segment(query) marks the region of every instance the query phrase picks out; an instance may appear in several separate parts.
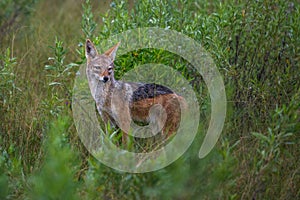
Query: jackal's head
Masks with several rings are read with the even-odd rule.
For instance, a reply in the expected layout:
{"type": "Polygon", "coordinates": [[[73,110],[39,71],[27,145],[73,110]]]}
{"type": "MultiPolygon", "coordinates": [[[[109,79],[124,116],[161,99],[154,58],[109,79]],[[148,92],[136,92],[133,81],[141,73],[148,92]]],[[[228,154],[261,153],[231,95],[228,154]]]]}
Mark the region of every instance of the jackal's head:
{"type": "Polygon", "coordinates": [[[90,78],[94,78],[105,83],[114,80],[114,64],[113,64],[116,54],[116,52],[118,48],[120,43],[118,43],[114,46],[106,51],[106,52],[102,54],[98,54],[97,50],[92,42],[88,39],[87,39],[85,47],[86,52],[87,64],[87,74],[90,78]]]}

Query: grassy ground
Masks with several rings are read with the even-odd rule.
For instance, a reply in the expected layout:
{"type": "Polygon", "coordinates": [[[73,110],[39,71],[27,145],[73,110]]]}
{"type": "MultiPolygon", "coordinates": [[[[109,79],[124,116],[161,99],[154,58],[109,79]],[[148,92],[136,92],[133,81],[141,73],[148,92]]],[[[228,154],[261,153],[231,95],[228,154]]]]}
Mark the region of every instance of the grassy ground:
{"type": "Polygon", "coordinates": [[[144,2],[102,1],[90,3],[69,0],[63,1],[8,1],[0,3],[0,148],[0,199],[300,199],[300,139],[299,135],[300,129],[300,39],[300,7],[298,1],[227,1],[223,2],[201,1],[197,2],[189,1],[156,1],[144,2]],[[79,65],[84,61],[83,43],[86,37],[90,37],[97,44],[111,35],[130,29],[149,26],[168,28],[182,32],[202,44],[212,56],[225,82],[228,109],[226,121],[221,137],[213,151],[205,159],[199,160],[197,154],[203,137],[201,133],[207,129],[210,115],[210,102],[204,82],[185,61],[169,53],[151,49],[129,53],[116,60],[116,74],[119,78],[127,71],[140,64],[157,62],[168,65],[173,64],[175,68],[191,80],[191,84],[198,93],[201,109],[201,119],[199,133],[189,150],[176,162],[160,171],[143,174],[132,174],[115,171],[101,164],[88,153],[78,137],[72,118],[72,111],[70,105],[74,78],[79,65]]]}

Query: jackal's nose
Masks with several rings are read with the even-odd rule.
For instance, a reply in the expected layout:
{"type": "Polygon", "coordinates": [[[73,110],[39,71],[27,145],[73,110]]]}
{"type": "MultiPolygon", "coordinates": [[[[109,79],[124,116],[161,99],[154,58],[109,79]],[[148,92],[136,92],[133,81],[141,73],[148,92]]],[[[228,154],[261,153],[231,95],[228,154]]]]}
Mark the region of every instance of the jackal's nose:
{"type": "Polygon", "coordinates": [[[103,77],[103,82],[105,83],[110,79],[106,76],[103,77]]]}

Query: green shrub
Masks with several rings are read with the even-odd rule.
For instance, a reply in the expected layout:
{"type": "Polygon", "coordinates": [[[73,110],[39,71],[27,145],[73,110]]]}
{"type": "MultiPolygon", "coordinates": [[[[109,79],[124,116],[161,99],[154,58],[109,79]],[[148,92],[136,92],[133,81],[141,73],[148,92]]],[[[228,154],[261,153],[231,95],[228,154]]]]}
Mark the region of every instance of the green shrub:
{"type": "Polygon", "coordinates": [[[68,134],[68,129],[70,125],[70,119],[67,117],[60,117],[52,123],[48,132],[45,140],[43,146],[45,153],[44,157],[44,161],[40,169],[35,174],[30,177],[29,182],[30,183],[28,191],[30,199],[77,199],[77,190],[78,184],[75,178],[75,174],[78,169],[78,158],[76,153],[72,148],[69,143],[67,138],[68,134]]]}
{"type": "Polygon", "coordinates": [[[50,110],[51,115],[58,117],[64,109],[71,107],[72,87],[72,81],[75,75],[75,71],[78,65],[79,64],[73,63],[65,64],[64,62],[67,52],[64,47],[62,41],[60,41],[56,38],[55,42],[55,46],[50,47],[53,52],[53,57],[48,57],[49,64],[45,65],[46,75],[49,81],[48,85],[50,89],[48,95],[50,96],[45,100],[43,101],[44,111],[46,112],[50,110]]]}
{"type": "Polygon", "coordinates": [[[12,96],[16,89],[18,89],[15,84],[15,80],[14,67],[16,66],[17,62],[15,57],[12,57],[10,48],[7,48],[5,54],[0,56],[0,102],[4,108],[8,103],[11,96],[12,96]]]}

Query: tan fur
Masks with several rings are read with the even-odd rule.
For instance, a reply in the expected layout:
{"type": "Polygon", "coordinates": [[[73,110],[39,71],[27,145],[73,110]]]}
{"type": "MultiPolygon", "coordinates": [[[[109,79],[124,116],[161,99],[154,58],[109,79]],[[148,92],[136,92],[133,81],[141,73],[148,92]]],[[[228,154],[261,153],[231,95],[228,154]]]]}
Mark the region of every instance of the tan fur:
{"type": "Polygon", "coordinates": [[[157,97],[153,98],[144,99],[136,102],[133,102],[130,108],[131,112],[131,116],[134,120],[139,121],[146,122],[150,121],[149,116],[149,112],[151,107],[156,104],[160,104],[165,110],[167,115],[167,119],[165,124],[163,128],[163,133],[165,133],[169,136],[177,130],[178,126],[180,123],[181,115],[180,102],[177,95],[175,94],[169,94],[165,95],[161,95],[157,97]]]}

